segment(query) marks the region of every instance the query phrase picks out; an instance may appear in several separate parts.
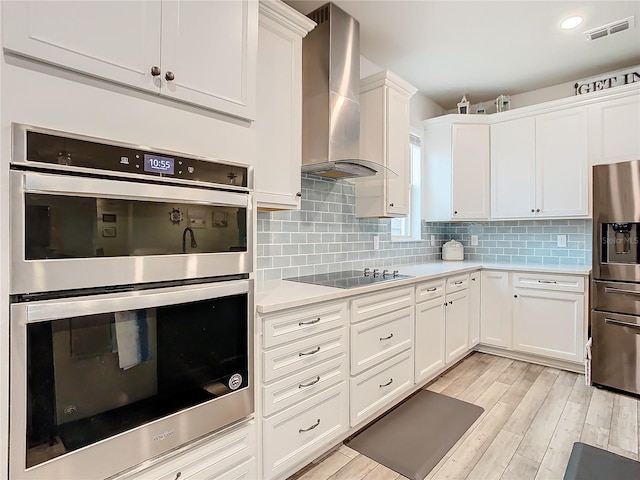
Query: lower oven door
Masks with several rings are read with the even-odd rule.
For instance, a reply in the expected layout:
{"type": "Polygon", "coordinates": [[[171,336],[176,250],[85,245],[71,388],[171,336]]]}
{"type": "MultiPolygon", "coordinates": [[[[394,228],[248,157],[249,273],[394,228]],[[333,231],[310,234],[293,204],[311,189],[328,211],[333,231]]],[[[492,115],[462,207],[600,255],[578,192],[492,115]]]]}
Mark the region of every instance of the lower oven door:
{"type": "Polygon", "coordinates": [[[593,310],[591,319],[592,345],[592,379],[593,383],[640,395],[640,316],[605,312],[593,310]]]}
{"type": "Polygon", "coordinates": [[[10,293],[17,294],[43,292],[231,275],[252,272],[252,228],[253,219],[252,198],[248,192],[235,192],[206,188],[125,181],[119,178],[99,178],[12,170],[10,174],[11,188],[11,249],[12,253],[10,293]]]}
{"type": "Polygon", "coordinates": [[[253,319],[252,280],[233,280],[224,282],[172,287],[16,304],[11,305],[10,478],[42,479],[46,478],[83,479],[108,477],[249,416],[254,412],[252,357],[253,319]]]}

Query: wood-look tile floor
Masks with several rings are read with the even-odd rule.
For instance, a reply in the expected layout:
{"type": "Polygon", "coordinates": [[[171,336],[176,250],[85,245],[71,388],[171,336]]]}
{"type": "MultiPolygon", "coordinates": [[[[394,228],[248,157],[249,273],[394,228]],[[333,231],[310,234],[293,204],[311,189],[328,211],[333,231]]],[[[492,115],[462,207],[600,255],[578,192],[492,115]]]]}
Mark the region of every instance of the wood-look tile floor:
{"type": "MultiPolygon", "coordinates": [[[[481,353],[474,353],[425,388],[481,406],[486,410],[466,433],[450,450],[425,479],[443,479],[562,480],[574,442],[580,441],[638,461],[640,445],[640,401],[634,398],[585,385],[584,376],[556,369],[481,353]]],[[[300,480],[403,480],[404,477],[344,445],[291,477],[300,480]]]]}

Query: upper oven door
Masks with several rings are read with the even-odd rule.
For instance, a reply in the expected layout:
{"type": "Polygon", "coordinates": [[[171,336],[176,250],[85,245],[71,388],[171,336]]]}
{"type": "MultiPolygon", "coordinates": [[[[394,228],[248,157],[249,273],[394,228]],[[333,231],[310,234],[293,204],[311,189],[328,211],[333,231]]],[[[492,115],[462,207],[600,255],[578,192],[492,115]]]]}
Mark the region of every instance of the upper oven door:
{"type": "Polygon", "coordinates": [[[252,272],[252,198],[250,194],[195,188],[23,171],[11,171],[11,294],[30,293],[198,278],[247,273],[252,272]]]}

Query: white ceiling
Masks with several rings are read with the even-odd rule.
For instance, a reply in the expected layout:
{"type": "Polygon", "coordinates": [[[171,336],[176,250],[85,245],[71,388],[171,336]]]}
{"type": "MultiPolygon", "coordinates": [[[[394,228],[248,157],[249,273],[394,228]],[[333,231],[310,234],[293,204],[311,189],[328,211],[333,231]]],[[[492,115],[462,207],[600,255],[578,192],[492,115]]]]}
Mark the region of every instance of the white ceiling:
{"type": "MultiPolygon", "coordinates": [[[[640,64],[640,1],[538,1],[516,0],[505,1],[401,0],[334,0],[336,4],[359,21],[361,33],[361,54],[382,68],[387,68],[407,80],[444,109],[454,109],[464,93],[472,103],[494,99],[500,94],[513,95],[584,78],[640,64]],[[589,43],[582,32],[634,15],[636,27],[589,43]],[[582,25],[571,31],[562,31],[558,26],[564,18],[579,13],[585,19],[582,25]]],[[[284,0],[288,4],[305,15],[326,2],[321,0],[284,0]]]]}

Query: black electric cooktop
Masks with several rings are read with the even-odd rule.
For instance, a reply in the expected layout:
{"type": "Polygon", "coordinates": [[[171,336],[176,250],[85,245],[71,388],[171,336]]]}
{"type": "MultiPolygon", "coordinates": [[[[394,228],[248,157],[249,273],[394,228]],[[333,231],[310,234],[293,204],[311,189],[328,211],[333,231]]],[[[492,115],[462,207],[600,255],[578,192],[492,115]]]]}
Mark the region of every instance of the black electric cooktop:
{"type": "Polygon", "coordinates": [[[298,282],[333,287],[347,289],[406,278],[412,278],[412,275],[401,275],[396,272],[387,272],[370,271],[366,268],[366,272],[353,270],[344,271],[322,274],[317,274],[283,279],[285,280],[298,282]]]}

